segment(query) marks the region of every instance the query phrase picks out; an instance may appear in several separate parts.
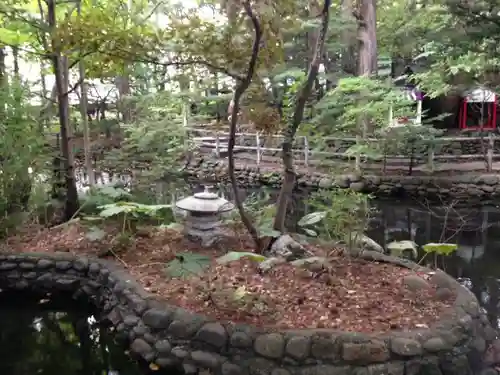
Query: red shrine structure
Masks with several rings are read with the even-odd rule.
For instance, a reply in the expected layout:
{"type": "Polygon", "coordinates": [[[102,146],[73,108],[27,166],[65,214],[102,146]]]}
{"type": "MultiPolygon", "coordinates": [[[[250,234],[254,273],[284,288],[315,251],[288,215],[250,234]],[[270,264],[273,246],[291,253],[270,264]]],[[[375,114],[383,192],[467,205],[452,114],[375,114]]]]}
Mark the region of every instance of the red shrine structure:
{"type": "Polygon", "coordinates": [[[462,130],[493,130],[497,128],[497,95],[488,89],[479,87],[468,91],[464,93],[461,105],[459,111],[459,128],[462,130]]]}

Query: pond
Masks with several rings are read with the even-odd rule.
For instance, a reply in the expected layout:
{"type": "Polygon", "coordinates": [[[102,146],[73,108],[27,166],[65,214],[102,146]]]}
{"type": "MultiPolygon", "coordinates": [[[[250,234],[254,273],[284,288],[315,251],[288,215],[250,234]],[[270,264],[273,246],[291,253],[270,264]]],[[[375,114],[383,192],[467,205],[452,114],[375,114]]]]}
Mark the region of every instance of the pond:
{"type": "MultiPolygon", "coordinates": [[[[154,373],[143,364],[136,363],[127,356],[122,347],[115,344],[110,333],[93,317],[92,312],[86,305],[72,302],[68,304],[68,299],[48,299],[28,293],[1,291],[0,298],[0,374],[45,375],[147,375],[154,373]]],[[[169,375],[178,375],[171,372],[169,375]]]]}

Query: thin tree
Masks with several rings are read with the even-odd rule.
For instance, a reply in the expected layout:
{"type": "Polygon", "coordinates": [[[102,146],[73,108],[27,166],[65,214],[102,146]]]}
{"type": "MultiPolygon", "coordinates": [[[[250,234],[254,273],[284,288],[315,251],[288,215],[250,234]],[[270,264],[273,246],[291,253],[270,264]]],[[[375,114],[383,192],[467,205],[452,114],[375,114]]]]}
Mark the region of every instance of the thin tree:
{"type": "Polygon", "coordinates": [[[296,176],[295,169],[293,163],[293,145],[296,133],[303,119],[305,107],[315,81],[318,75],[319,67],[324,55],[324,47],[328,29],[331,0],[325,0],[320,14],[321,20],[321,27],[316,42],[313,57],[308,69],[307,77],[298,92],[294,111],[287,127],[284,132],[284,140],[282,146],[282,160],[284,177],[277,203],[277,208],[274,223],[274,229],[284,233],[285,230],[285,219],[289,201],[291,200],[295,184],[296,176]]]}
{"type": "MultiPolygon", "coordinates": [[[[50,55],[55,77],[55,84],[57,92],[61,141],[62,163],[64,171],[65,186],[66,190],[64,218],[69,221],[79,209],[78,195],[76,185],[69,141],[69,105],[68,90],[65,89],[65,69],[69,69],[68,64],[63,64],[61,53],[58,47],[58,43],[55,39],[55,33],[52,33],[50,55]]],[[[50,30],[55,30],[56,26],[56,5],[54,0],[47,0],[47,21],[50,30]]],[[[70,75],[66,72],[66,77],[70,75]]]]}
{"type": "Polygon", "coordinates": [[[258,232],[249,217],[246,213],[239,192],[235,171],[234,149],[235,143],[238,118],[240,107],[240,101],[244,93],[250,85],[255,72],[263,34],[260,22],[253,10],[248,0],[242,2],[246,15],[250,18],[253,28],[254,34],[254,38],[251,57],[248,64],[246,75],[239,78],[232,100],[232,104],[230,116],[230,127],[228,145],[228,171],[234,196],[234,200],[242,221],[255,243],[256,251],[260,251],[262,246],[258,232]]]}

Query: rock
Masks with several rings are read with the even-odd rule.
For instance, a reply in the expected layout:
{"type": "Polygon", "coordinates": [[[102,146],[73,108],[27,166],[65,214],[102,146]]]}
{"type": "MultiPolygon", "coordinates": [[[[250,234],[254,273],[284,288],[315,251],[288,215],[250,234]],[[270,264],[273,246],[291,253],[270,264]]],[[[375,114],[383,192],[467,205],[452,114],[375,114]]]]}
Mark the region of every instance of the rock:
{"type": "Polygon", "coordinates": [[[316,257],[312,257],[301,259],[296,260],[290,263],[296,267],[305,269],[309,270],[313,272],[318,272],[329,267],[330,263],[328,262],[327,258],[323,257],[319,257],[315,256],[316,257]]]}
{"type": "Polygon", "coordinates": [[[498,179],[497,175],[483,175],[479,177],[481,178],[481,179],[484,184],[492,186],[496,185],[498,183],[498,179]]]}
{"type": "Polygon", "coordinates": [[[0,271],[7,271],[15,269],[18,266],[16,265],[18,264],[14,263],[5,262],[0,264],[0,271]]]}
{"type": "Polygon", "coordinates": [[[377,243],[377,242],[365,235],[356,232],[352,232],[350,235],[351,237],[351,241],[347,241],[359,246],[363,248],[362,249],[367,250],[376,251],[374,252],[384,253],[384,250],[382,246],[377,243]]]}
{"type": "Polygon", "coordinates": [[[453,291],[447,288],[438,288],[436,292],[436,296],[438,300],[445,301],[450,299],[455,295],[453,291]]]}
{"type": "Polygon", "coordinates": [[[169,328],[171,321],[172,312],[166,308],[164,309],[155,308],[151,308],[145,312],[142,318],[144,324],[150,327],[150,328],[160,330],[169,328]]]}
{"type": "Polygon", "coordinates": [[[450,345],[443,340],[443,338],[439,337],[432,337],[424,342],[423,347],[426,351],[433,353],[436,352],[450,349],[450,345]]]}
{"type": "Polygon", "coordinates": [[[45,259],[40,259],[37,263],[37,268],[40,269],[46,269],[51,268],[54,264],[55,263],[51,260],[45,259]]]}
{"type": "Polygon", "coordinates": [[[243,373],[242,369],[238,366],[234,364],[228,362],[224,362],[222,365],[221,370],[221,375],[239,375],[243,374],[243,373]]]}
{"type": "Polygon", "coordinates": [[[174,347],[171,351],[171,354],[176,358],[180,360],[182,360],[186,358],[189,354],[189,353],[184,347],[176,346],[178,347],[174,347]]]}
{"type": "Polygon", "coordinates": [[[137,316],[133,315],[127,315],[124,320],[123,322],[126,326],[131,327],[133,327],[138,323],[139,319],[137,316]]]}
{"type": "Polygon", "coordinates": [[[153,348],[144,340],[140,338],[136,338],[132,343],[130,347],[131,351],[137,354],[142,356],[144,358],[151,356],[153,352],[153,348]]]}
{"type": "Polygon", "coordinates": [[[252,346],[253,341],[251,337],[246,332],[240,331],[236,331],[231,335],[230,340],[230,346],[236,348],[240,348],[244,349],[249,348],[252,346]]]}
{"type": "Polygon", "coordinates": [[[362,192],[364,190],[365,186],[365,184],[364,183],[360,181],[361,182],[351,182],[349,186],[350,189],[356,192],[362,192]]]}
{"type": "Polygon", "coordinates": [[[71,262],[67,261],[57,261],[56,264],[56,269],[60,271],[64,271],[69,269],[71,266],[71,262]]]}
{"type": "Polygon", "coordinates": [[[207,323],[202,326],[195,335],[195,339],[202,341],[211,345],[218,348],[222,348],[225,347],[228,340],[228,336],[226,330],[220,323],[212,322],[211,323],[207,323]]]}
{"type": "Polygon", "coordinates": [[[311,345],[311,341],[309,337],[303,336],[292,336],[288,341],[286,345],[285,350],[286,354],[293,358],[298,360],[302,360],[308,357],[310,350],[311,345]]]}
{"type": "Polygon", "coordinates": [[[420,343],[416,340],[408,338],[399,337],[391,339],[391,348],[392,352],[402,356],[416,356],[422,354],[422,347],[420,343]]]}
{"type": "Polygon", "coordinates": [[[335,185],[336,185],[340,188],[344,188],[344,189],[349,187],[349,180],[347,176],[344,176],[340,175],[342,176],[337,176],[335,179],[335,185]]]}
{"type": "Polygon", "coordinates": [[[430,288],[430,284],[425,280],[419,276],[415,274],[408,274],[410,275],[406,275],[403,279],[403,283],[405,287],[409,290],[413,292],[417,292],[426,289],[430,288]]]}
{"type": "Polygon", "coordinates": [[[305,248],[301,244],[295,240],[294,240],[290,235],[286,234],[279,237],[273,244],[267,256],[280,258],[284,258],[288,261],[298,259],[304,256],[306,252],[305,248]]]}
{"type": "Polygon", "coordinates": [[[278,359],[282,357],[284,352],[285,345],[285,341],[282,335],[278,333],[270,333],[259,335],[256,339],[254,345],[254,349],[256,353],[264,357],[274,359],[278,359]]]}
{"type": "Polygon", "coordinates": [[[160,353],[164,355],[170,353],[172,349],[172,347],[169,341],[165,339],[164,340],[160,340],[155,343],[155,349],[160,353]]]}
{"type": "Polygon", "coordinates": [[[390,353],[388,348],[384,341],[377,340],[371,340],[371,341],[360,343],[343,343],[342,348],[342,356],[343,360],[357,363],[361,364],[366,363],[383,362],[387,361],[390,357],[390,353]]]}
{"type": "Polygon", "coordinates": [[[290,372],[287,370],[283,368],[276,368],[272,371],[271,375],[290,375],[290,372]]]}
{"type": "Polygon", "coordinates": [[[455,287],[457,282],[444,272],[440,270],[435,270],[429,281],[431,284],[435,285],[439,288],[447,288],[451,290],[455,290],[455,287]]]}
{"type": "Polygon", "coordinates": [[[486,368],[488,369],[483,369],[480,373],[480,375],[498,375],[499,373],[498,371],[492,368],[486,368]]]}
{"type": "Polygon", "coordinates": [[[214,369],[217,368],[221,361],[221,357],[217,354],[199,350],[198,350],[191,352],[191,358],[193,362],[201,367],[210,369],[214,369]]]}
{"type": "Polygon", "coordinates": [[[79,258],[73,262],[73,268],[78,271],[81,272],[85,272],[87,269],[88,271],[89,263],[88,259],[84,258],[79,258]]]}
{"type": "Polygon", "coordinates": [[[315,334],[312,339],[311,349],[311,353],[313,357],[321,360],[327,360],[334,361],[339,359],[337,339],[334,335],[330,334],[315,334]]]}
{"type": "Polygon", "coordinates": [[[327,189],[332,187],[333,183],[333,181],[331,179],[327,178],[321,178],[318,184],[319,188],[322,188],[327,189]]]}
{"type": "Polygon", "coordinates": [[[22,270],[31,270],[35,268],[35,264],[34,264],[30,262],[22,262],[19,264],[19,268],[22,270]]]}
{"type": "Polygon", "coordinates": [[[198,373],[198,369],[194,364],[188,363],[183,363],[182,365],[183,373],[186,375],[195,375],[198,373]]]}
{"type": "Polygon", "coordinates": [[[158,357],[155,362],[158,366],[166,368],[175,366],[176,362],[176,359],[169,357],[158,357]]]}
{"type": "Polygon", "coordinates": [[[261,271],[266,272],[267,272],[273,268],[277,265],[282,264],[287,262],[288,261],[284,258],[278,257],[271,257],[259,263],[258,267],[261,271]]]}

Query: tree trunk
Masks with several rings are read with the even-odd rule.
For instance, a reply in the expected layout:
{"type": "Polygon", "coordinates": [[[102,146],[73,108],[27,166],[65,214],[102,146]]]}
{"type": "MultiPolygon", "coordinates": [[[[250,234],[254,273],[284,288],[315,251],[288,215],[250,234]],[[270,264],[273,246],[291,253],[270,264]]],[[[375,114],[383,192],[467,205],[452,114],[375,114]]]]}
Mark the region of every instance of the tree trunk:
{"type": "Polygon", "coordinates": [[[130,94],[130,78],[128,74],[125,74],[117,78],[117,86],[119,94],[120,110],[122,118],[123,123],[130,123],[131,119],[131,112],[130,103],[127,103],[127,98],[130,94]]]}
{"type": "MultiPolygon", "coordinates": [[[[358,54],[358,76],[370,76],[377,73],[377,51],[376,28],[376,19],[375,0],[360,0],[360,18],[358,28],[359,51],[358,54]]],[[[359,121],[359,126],[361,133],[361,139],[358,134],[356,143],[359,144],[366,141],[366,139],[373,130],[371,125],[370,120],[367,116],[360,116],[359,121]]],[[[360,172],[361,166],[360,155],[356,155],[356,170],[360,172]]],[[[359,100],[363,101],[362,96],[359,100]]]]}
{"type": "MultiPolygon", "coordinates": [[[[54,70],[56,91],[57,91],[59,116],[62,155],[63,159],[62,163],[64,167],[65,175],[65,185],[66,189],[65,206],[65,219],[69,220],[75,215],[79,208],[79,204],[73,165],[70,149],[68,132],[69,128],[69,103],[67,90],[64,90],[65,84],[64,68],[61,59],[61,54],[57,47],[57,42],[52,39],[51,48],[51,58],[54,70]]],[[[56,26],[56,13],[54,0],[47,0],[47,16],[49,27],[53,31],[56,26]]]]}
{"type": "Polygon", "coordinates": [[[255,35],[252,48],[252,54],[248,66],[246,76],[238,82],[232,101],[230,128],[228,144],[228,172],[230,179],[234,197],[235,203],[243,223],[254,241],[256,253],[262,251],[261,241],[258,233],[255,227],[246,213],[241,199],[239,195],[238,186],[235,172],[234,151],[239,108],[241,97],[250,85],[254,75],[261,43],[262,35],[262,30],[259,21],[253,11],[249,2],[245,1],[243,5],[248,16],[251,19],[255,35]]]}
{"type": "Polygon", "coordinates": [[[361,76],[369,76],[377,73],[377,50],[376,27],[376,0],[361,0],[360,11],[360,17],[358,33],[359,47],[358,74],[361,76]]]}
{"type": "Polygon", "coordinates": [[[321,13],[321,29],[317,38],[313,58],[308,70],[307,79],[299,90],[294,110],[293,116],[285,132],[282,147],[282,159],[284,171],[284,178],[278,199],[277,208],[274,224],[274,229],[284,233],[285,229],[285,219],[289,201],[291,200],[293,191],[295,184],[295,172],[293,162],[293,145],[296,133],[303,119],[306,103],[311,93],[312,88],[319,71],[319,66],[324,55],[324,48],[326,36],[328,31],[329,15],[329,9],[331,4],[331,0],[324,0],[323,7],[321,13]]]}
{"type": "MultiPolygon", "coordinates": [[[[86,81],[85,72],[85,68],[83,59],[81,59],[79,63],[79,72],[81,84],[80,85],[81,98],[80,99],[80,106],[83,130],[83,137],[84,155],[85,167],[88,178],[89,184],[91,186],[95,185],[95,177],[92,165],[92,159],[90,149],[89,121],[88,118],[88,89],[86,81]]],[[[81,16],[81,2],[78,5],[78,15],[81,16]]]]}
{"type": "MultiPolygon", "coordinates": [[[[7,86],[8,80],[7,82],[6,61],[6,55],[5,48],[0,48],[0,92],[4,95],[8,95],[5,89],[7,86]]],[[[6,109],[4,99],[0,104],[0,120],[4,117],[5,113],[5,109],[6,109]]]]}
{"type": "Polygon", "coordinates": [[[343,22],[346,24],[341,35],[342,44],[341,67],[342,72],[350,76],[356,75],[357,59],[356,60],[357,37],[355,27],[355,20],[353,16],[354,7],[353,6],[353,0],[343,0],[341,4],[342,18],[343,22]]]}
{"type": "Polygon", "coordinates": [[[13,46],[12,49],[13,54],[14,70],[14,76],[18,81],[20,80],[19,65],[19,49],[17,46],[13,46]]]}

